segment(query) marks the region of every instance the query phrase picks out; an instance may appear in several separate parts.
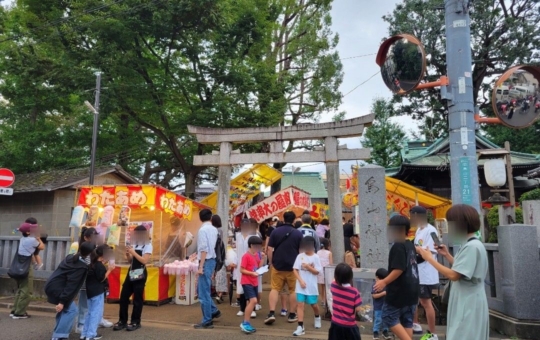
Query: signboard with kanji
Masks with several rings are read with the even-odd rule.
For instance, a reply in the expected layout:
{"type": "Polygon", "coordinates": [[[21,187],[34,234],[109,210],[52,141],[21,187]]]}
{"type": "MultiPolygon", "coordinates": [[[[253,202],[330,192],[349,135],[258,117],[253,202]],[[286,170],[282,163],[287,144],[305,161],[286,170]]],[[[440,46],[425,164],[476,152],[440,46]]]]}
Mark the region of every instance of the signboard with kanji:
{"type": "Polygon", "coordinates": [[[248,209],[246,213],[250,218],[254,218],[259,223],[293,207],[296,207],[309,210],[312,208],[310,194],[300,189],[292,186],[280,191],[248,209]]]}

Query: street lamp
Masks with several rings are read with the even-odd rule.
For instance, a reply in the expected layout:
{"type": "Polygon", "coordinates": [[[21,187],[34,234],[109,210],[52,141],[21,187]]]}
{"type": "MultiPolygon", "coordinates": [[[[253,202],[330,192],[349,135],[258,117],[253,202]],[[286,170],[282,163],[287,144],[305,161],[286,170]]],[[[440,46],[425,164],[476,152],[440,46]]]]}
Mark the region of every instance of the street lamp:
{"type": "Polygon", "coordinates": [[[92,135],[91,156],[91,160],[89,178],[89,184],[92,185],[94,184],[95,168],[95,163],[97,144],[97,140],[99,117],[99,107],[101,80],[101,73],[97,71],[96,76],[96,87],[95,102],[94,106],[86,100],[84,103],[85,105],[94,116],[93,119],[93,130],[92,135]]]}

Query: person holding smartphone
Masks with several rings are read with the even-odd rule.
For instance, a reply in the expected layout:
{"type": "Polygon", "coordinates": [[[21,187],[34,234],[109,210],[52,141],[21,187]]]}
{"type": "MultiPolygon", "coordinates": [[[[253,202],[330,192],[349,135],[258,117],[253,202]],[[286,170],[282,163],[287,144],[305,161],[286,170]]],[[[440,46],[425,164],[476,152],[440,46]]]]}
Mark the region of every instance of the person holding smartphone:
{"type": "MultiPolygon", "coordinates": [[[[436,317],[435,310],[432,303],[432,291],[438,287],[439,283],[439,275],[437,270],[427,261],[422,262],[418,261],[418,266],[420,286],[420,305],[424,308],[428,325],[428,329],[427,333],[421,340],[438,340],[438,336],[435,333],[435,321],[436,317]]],[[[428,222],[427,210],[423,207],[419,206],[415,206],[410,210],[411,224],[417,227],[416,233],[414,241],[414,245],[429,250],[432,254],[435,260],[437,259],[437,251],[432,233],[439,239],[438,230],[428,222]]],[[[418,317],[418,307],[414,317],[413,330],[414,334],[423,334],[422,328],[419,324],[418,317]]]]}

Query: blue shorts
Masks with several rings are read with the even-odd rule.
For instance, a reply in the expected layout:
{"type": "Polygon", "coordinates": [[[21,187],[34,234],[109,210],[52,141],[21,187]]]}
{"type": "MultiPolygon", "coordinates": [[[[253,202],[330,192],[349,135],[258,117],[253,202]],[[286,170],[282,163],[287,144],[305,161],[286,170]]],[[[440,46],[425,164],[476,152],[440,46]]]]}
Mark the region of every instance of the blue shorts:
{"type": "Polygon", "coordinates": [[[382,319],[383,323],[386,327],[391,328],[399,324],[400,324],[406,329],[411,329],[413,326],[413,321],[414,315],[416,311],[417,305],[409,306],[398,308],[391,305],[384,303],[382,311],[382,319]]]}
{"type": "Polygon", "coordinates": [[[318,296],[314,295],[306,295],[298,293],[296,293],[297,303],[304,303],[310,305],[314,305],[318,303],[318,296]]]}
{"type": "Polygon", "coordinates": [[[259,297],[258,296],[258,288],[257,286],[247,285],[242,285],[242,286],[244,293],[245,299],[248,300],[259,297]]]}

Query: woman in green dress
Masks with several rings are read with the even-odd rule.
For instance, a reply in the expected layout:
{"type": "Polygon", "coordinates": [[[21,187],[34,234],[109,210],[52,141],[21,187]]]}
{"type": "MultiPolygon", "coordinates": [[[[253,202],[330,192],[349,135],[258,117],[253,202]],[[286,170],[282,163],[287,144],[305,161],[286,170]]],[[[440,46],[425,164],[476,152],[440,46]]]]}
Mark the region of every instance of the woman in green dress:
{"type": "Polygon", "coordinates": [[[446,246],[442,245],[438,250],[439,254],[443,255],[451,265],[449,269],[433,259],[430,251],[421,247],[417,247],[417,253],[436,268],[439,272],[452,281],[449,299],[447,318],[447,340],[489,340],[489,313],[487,299],[484,286],[484,280],[487,274],[488,268],[487,252],[482,242],[476,238],[476,233],[480,228],[480,219],[479,214],[473,207],[462,204],[458,204],[449,209],[446,215],[451,232],[459,239],[462,246],[455,258],[450,255],[446,246]]]}

